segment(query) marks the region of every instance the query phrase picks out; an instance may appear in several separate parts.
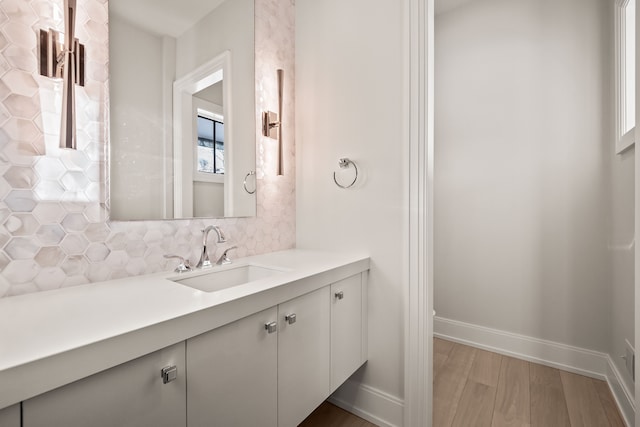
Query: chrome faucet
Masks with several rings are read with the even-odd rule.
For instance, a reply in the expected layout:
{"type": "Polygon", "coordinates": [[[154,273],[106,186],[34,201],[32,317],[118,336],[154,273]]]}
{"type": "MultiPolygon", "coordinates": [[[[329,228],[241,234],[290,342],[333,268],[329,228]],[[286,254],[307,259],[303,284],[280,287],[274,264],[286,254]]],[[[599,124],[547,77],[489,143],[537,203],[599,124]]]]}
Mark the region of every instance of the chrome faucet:
{"type": "Polygon", "coordinates": [[[224,234],[221,229],[217,226],[208,226],[202,230],[203,234],[203,246],[201,255],[199,260],[195,268],[206,268],[211,267],[211,263],[209,259],[209,256],[207,248],[207,240],[209,232],[213,229],[216,233],[218,238],[217,242],[222,243],[226,242],[226,238],[224,234]]]}

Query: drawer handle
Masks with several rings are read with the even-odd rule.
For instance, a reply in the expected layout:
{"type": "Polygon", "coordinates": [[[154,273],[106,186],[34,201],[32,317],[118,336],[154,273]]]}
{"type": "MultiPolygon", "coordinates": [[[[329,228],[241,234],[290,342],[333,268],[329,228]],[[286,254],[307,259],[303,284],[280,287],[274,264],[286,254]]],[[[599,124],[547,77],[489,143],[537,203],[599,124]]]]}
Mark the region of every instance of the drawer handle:
{"type": "Polygon", "coordinates": [[[161,376],[163,380],[163,383],[166,384],[177,379],[177,366],[173,365],[175,366],[169,366],[162,368],[161,372],[161,376]]]}
{"type": "Polygon", "coordinates": [[[277,331],[277,322],[273,321],[265,324],[265,329],[269,334],[273,333],[277,331]]]}
{"type": "Polygon", "coordinates": [[[296,322],[296,314],[294,313],[290,314],[285,316],[285,321],[287,321],[290,325],[296,322]]]}
{"type": "Polygon", "coordinates": [[[342,291],[338,291],[340,292],[336,292],[334,295],[336,299],[341,300],[344,298],[344,292],[342,291]]]}

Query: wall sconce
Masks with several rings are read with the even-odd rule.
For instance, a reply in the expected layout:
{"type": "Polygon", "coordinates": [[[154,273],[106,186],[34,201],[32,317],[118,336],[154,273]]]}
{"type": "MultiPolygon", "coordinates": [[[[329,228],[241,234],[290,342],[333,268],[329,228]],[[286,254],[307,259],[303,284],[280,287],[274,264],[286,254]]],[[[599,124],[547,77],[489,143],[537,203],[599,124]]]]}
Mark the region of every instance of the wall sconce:
{"type": "Polygon", "coordinates": [[[284,70],[278,68],[277,73],[278,95],[278,114],[270,111],[263,112],[262,129],[263,136],[275,139],[277,138],[278,142],[278,152],[277,175],[283,175],[283,153],[282,130],[283,91],[284,70]]]}
{"type": "Polygon", "coordinates": [[[85,48],[75,37],[76,5],[76,0],[64,0],[64,22],[66,34],[62,34],[52,29],[39,31],[38,46],[39,71],[41,75],[53,78],[63,78],[63,91],[60,138],[60,148],[76,149],[75,102],[75,83],[84,87],[85,48]],[[61,38],[64,38],[64,42],[60,42],[61,38]]]}

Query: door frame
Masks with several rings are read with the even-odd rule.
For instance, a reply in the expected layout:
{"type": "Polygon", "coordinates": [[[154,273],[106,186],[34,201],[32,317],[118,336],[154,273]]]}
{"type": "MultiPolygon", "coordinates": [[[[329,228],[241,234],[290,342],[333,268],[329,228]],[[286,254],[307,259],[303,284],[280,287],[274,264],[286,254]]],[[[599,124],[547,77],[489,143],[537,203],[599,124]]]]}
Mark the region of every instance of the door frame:
{"type": "Polygon", "coordinates": [[[433,331],[433,222],[434,202],[433,198],[434,144],[434,0],[409,0],[405,3],[406,55],[410,77],[404,91],[407,95],[408,112],[404,129],[408,129],[409,149],[405,163],[408,174],[408,258],[405,300],[405,330],[404,427],[430,427],[432,423],[433,331]]]}
{"type": "MultiPolygon", "coordinates": [[[[635,293],[634,310],[634,330],[635,340],[634,345],[636,349],[640,343],[640,251],[636,246],[634,250],[634,289],[635,293]]],[[[635,90],[636,90],[635,97],[635,141],[640,141],[640,109],[640,31],[636,31],[636,52],[635,59],[636,63],[635,90]]],[[[635,204],[634,221],[635,225],[634,242],[637,242],[640,238],[640,157],[637,152],[638,148],[636,145],[635,150],[635,204]]],[[[640,380],[635,380],[635,407],[640,409],[640,380]]],[[[640,7],[636,7],[636,22],[640,22],[640,7]]],[[[640,417],[636,412],[635,421],[635,426],[640,427],[640,417]]]]}

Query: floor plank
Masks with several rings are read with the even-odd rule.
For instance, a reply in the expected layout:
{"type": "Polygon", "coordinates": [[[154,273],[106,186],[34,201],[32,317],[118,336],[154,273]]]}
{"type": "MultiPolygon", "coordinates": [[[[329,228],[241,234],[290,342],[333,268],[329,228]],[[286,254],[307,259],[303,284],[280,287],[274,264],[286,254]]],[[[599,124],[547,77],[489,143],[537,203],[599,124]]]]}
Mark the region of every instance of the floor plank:
{"type": "Polygon", "coordinates": [[[531,415],[531,427],[546,427],[550,426],[561,427],[569,427],[571,426],[565,401],[565,397],[559,370],[541,365],[530,363],[530,383],[531,415]]]}
{"type": "Polygon", "coordinates": [[[434,353],[441,354],[447,356],[448,356],[451,351],[455,345],[453,342],[438,338],[434,338],[434,353]]]}
{"type": "Polygon", "coordinates": [[[434,359],[433,374],[434,380],[437,375],[439,375],[442,370],[442,369],[446,363],[448,356],[443,355],[438,353],[434,353],[434,359]]]}
{"type": "Polygon", "coordinates": [[[434,378],[439,374],[442,368],[445,364],[453,347],[454,347],[454,343],[449,341],[443,340],[438,338],[434,338],[434,342],[433,355],[434,359],[433,374],[434,378]]]}
{"type": "Polygon", "coordinates": [[[501,355],[483,350],[477,349],[473,364],[469,374],[469,380],[491,387],[497,387],[502,359],[501,355]]]}
{"type": "Polygon", "coordinates": [[[452,425],[454,427],[467,427],[471,426],[478,427],[491,427],[496,393],[496,387],[469,380],[466,384],[461,397],[452,425]]]}
{"type": "Polygon", "coordinates": [[[299,425],[299,427],[376,427],[375,425],[344,410],[334,405],[324,401],[316,410],[299,425]]]}
{"type": "Polygon", "coordinates": [[[609,426],[609,421],[608,421],[595,386],[590,378],[567,372],[561,371],[560,374],[565,396],[570,421],[572,426],[596,427],[609,426]]]}
{"type": "Polygon", "coordinates": [[[602,381],[591,379],[595,387],[607,418],[611,427],[626,427],[624,422],[608,385],[605,381],[602,381]]]}
{"type": "Polygon", "coordinates": [[[455,344],[452,349],[446,361],[438,374],[434,379],[433,420],[433,426],[446,427],[451,426],[461,397],[477,350],[467,346],[455,344]]]}
{"type": "Polygon", "coordinates": [[[492,424],[493,427],[514,426],[530,426],[530,397],[529,366],[528,362],[504,356],[502,360],[494,410],[492,424]]]}

